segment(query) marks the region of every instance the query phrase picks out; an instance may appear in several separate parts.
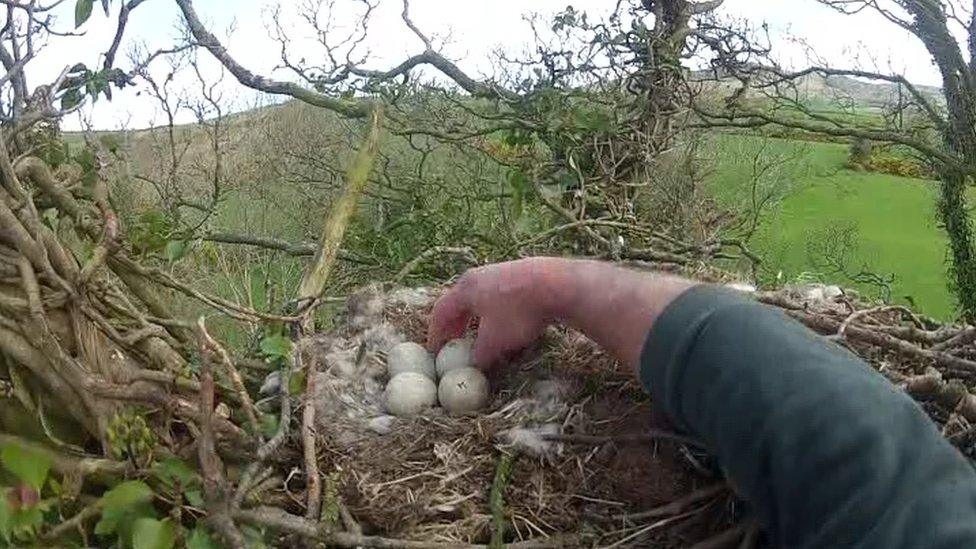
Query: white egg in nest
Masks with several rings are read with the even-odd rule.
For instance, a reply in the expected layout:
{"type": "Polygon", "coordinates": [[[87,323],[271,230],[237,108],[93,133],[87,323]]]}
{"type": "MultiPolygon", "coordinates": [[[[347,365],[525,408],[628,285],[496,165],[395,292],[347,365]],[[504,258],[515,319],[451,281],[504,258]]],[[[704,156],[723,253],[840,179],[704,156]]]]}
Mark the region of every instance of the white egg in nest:
{"type": "Polygon", "coordinates": [[[436,372],[439,379],[452,370],[474,366],[473,346],[471,339],[454,339],[445,344],[436,357],[436,372]]]}
{"type": "Polygon", "coordinates": [[[415,372],[403,372],[393,377],[389,382],[385,390],[385,397],[386,407],[389,412],[398,416],[410,416],[418,414],[427,409],[437,405],[437,388],[433,381],[425,375],[415,372]]]}
{"type": "Polygon", "coordinates": [[[422,374],[432,380],[436,379],[436,370],[434,360],[424,347],[414,342],[405,342],[393,346],[387,354],[387,369],[390,380],[402,373],[410,372],[422,374]]]}
{"type": "Polygon", "coordinates": [[[489,391],[488,380],[480,370],[470,367],[464,367],[448,371],[441,379],[438,389],[438,396],[441,404],[450,414],[462,414],[476,411],[482,408],[488,403],[489,391]]]}

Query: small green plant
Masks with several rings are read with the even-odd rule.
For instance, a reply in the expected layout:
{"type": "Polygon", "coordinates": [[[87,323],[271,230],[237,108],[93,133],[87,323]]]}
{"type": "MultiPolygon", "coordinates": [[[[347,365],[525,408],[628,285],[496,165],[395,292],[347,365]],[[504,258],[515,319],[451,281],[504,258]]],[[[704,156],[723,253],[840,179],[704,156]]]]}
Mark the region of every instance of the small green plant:
{"type": "Polygon", "coordinates": [[[155,436],[149,428],[144,418],[131,410],[116,413],[105,432],[114,456],[119,459],[129,459],[138,464],[149,463],[152,459],[152,454],[156,443],[155,436]]]}

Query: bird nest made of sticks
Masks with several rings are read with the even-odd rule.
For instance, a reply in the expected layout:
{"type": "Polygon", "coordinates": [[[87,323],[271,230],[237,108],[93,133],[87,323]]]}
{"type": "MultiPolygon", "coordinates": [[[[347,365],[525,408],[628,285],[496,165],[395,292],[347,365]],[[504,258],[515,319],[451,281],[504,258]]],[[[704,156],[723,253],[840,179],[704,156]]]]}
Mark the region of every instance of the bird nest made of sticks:
{"type": "Polygon", "coordinates": [[[322,518],[342,528],[398,539],[455,545],[517,543],[526,546],[646,545],[684,547],[731,528],[736,509],[720,477],[697,444],[654,422],[649,400],[631,373],[624,371],[591,341],[571,330],[553,328],[534,346],[506,365],[488,373],[492,394],[489,406],[475,414],[452,417],[437,407],[412,418],[388,416],[383,407],[386,350],[400,341],[424,341],[430,308],[439,291],[414,288],[383,293],[372,287],[353,296],[335,329],[300,342],[301,361],[316,361],[315,398],[318,466],[323,482],[322,518]]]}
{"type": "MultiPolygon", "coordinates": [[[[383,547],[547,546],[567,546],[754,547],[760,537],[709,457],[696,442],[673,432],[654,412],[638,382],[583,335],[565,328],[550,328],[538,344],[489,374],[492,401],[476,415],[451,416],[436,408],[410,418],[388,416],[383,405],[387,350],[399,342],[425,340],[429,311],[440,290],[420,288],[383,292],[373,287],[352,295],[335,328],[299,342],[299,360],[315,365],[314,398],[318,469],[323,479],[321,520],[339,530],[381,537],[383,547]]],[[[869,305],[837,287],[810,286],[765,293],[743,287],[758,300],[781,309],[813,329],[854,351],[920,402],[950,441],[971,457],[976,444],[976,398],[970,390],[976,376],[975,328],[967,326],[942,326],[900,307],[869,305]]],[[[301,507],[301,497],[291,496],[295,506],[301,507]]],[[[356,546],[356,535],[344,539],[356,546]]]]}

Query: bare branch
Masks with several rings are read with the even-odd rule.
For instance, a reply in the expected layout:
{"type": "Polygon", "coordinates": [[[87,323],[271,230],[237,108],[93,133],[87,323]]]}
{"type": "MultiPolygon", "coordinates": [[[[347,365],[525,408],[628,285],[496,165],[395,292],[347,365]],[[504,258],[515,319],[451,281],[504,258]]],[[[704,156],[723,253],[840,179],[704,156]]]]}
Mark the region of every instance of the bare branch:
{"type": "Polygon", "coordinates": [[[199,44],[204,47],[244,85],[257,90],[273,94],[290,96],[312,105],[327,109],[351,118],[365,118],[373,109],[368,101],[336,98],[326,94],[310,90],[293,83],[274,80],[254,74],[236,61],[216,37],[205,28],[194,9],[191,0],[176,0],[193,36],[199,44]]]}

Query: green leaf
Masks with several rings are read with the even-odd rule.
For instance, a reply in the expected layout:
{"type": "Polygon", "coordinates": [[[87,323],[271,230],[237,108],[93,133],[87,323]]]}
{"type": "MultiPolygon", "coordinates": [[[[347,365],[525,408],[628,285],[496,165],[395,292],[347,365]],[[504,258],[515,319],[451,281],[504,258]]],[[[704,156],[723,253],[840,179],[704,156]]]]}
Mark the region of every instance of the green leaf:
{"type": "Polygon", "coordinates": [[[84,24],[91,16],[93,8],[94,0],[77,0],[75,10],[75,27],[77,28],[84,24]]]}
{"type": "Polygon", "coordinates": [[[11,525],[15,537],[23,539],[28,539],[33,538],[44,521],[43,512],[39,506],[35,506],[28,508],[22,508],[15,511],[11,514],[11,525]]]}
{"type": "Polygon", "coordinates": [[[45,454],[36,450],[25,447],[18,444],[11,443],[3,446],[0,450],[0,458],[5,466],[20,480],[39,491],[47,478],[51,463],[50,458],[45,454]]]}
{"type": "Polygon", "coordinates": [[[215,541],[203,527],[197,526],[191,533],[186,542],[187,549],[219,549],[220,546],[215,541]]]}
{"type": "Polygon", "coordinates": [[[156,518],[156,512],[150,502],[143,502],[127,507],[114,507],[110,509],[103,510],[101,520],[97,523],[94,531],[98,536],[103,536],[115,533],[121,539],[131,539],[131,534],[134,521],[139,518],[156,518]]]}
{"type": "Polygon", "coordinates": [[[277,433],[280,421],[278,416],[271,414],[262,414],[260,418],[261,431],[264,436],[269,439],[277,433]]]}
{"type": "Polygon", "coordinates": [[[153,491],[146,483],[136,480],[121,483],[102,495],[100,502],[103,509],[124,508],[139,503],[150,502],[153,497],[153,491]]]}
{"type": "Polygon", "coordinates": [[[188,241],[182,240],[172,240],[167,243],[165,250],[165,258],[173,264],[183,258],[189,250],[190,246],[188,241]]]}
{"type": "Polygon", "coordinates": [[[297,395],[304,392],[306,377],[304,370],[295,372],[289,377],[288,386],[289,395],[297,395]]]}
{"type": "Polygon", "coordinates": [[[151,518],[142,518],[135,521],[133,526],[132,545],[133,549],[170,549],[175,545],[176,530],[172,522],[168,520],[161,521],[151,518]]]}
{"type": "Polygon", "coordinates": [[[265,336],[260,343],[260,349],[267,357],[278,358],[284,358],[290,356],[292,344],[291,340],[286,337],[279,334],[265,336]]]}
{"type": "Polygon", "coordinates": [[[178,484],[185,487],[195,484],[198,479],[197,473],[184,461],[173,457],[163,459],[155,467],[156,476],[164,483],[171,487],[178,484]]]}
{"type": "Polygon", "coordinates": [[[189,490],[184,493],[184,496],[187,502],[191,505],[198,508],[204,508],[205,504],[202,494],[200,490],[189,490]]]}
{"type": "Polygon", "coordinates": [[[82,100],[82,94],[76,87],[68,90],[62,95],[61,102],[61,106],[62,110],[68,110],[78,105],[82,100]]]}

